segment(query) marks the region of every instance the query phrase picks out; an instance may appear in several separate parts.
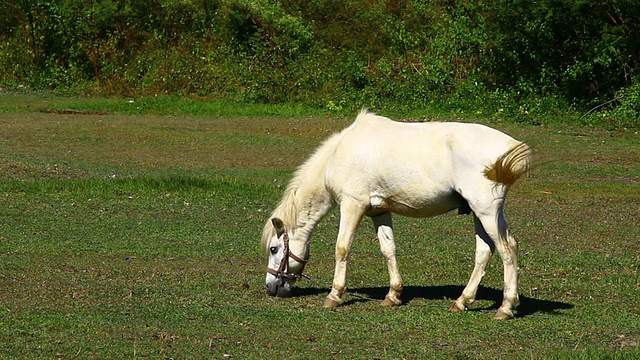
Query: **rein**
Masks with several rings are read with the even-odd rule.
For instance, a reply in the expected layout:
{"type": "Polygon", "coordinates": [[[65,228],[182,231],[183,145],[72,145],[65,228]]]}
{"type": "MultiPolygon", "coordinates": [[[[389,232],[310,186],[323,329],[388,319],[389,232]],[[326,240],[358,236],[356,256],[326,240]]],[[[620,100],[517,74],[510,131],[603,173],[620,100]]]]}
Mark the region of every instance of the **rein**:
{"type": "Polygon", "coordinates": [[[289,244],[289,239],[288,235],[285,231],[282,236],[284,244],[284,250],[283,257],[281,261],[277,270],[267,268],[267,272],[277,278],[297,279],[304,278],[308,279],[310,278],[302,273],[298,274],[288,273],[288,262],[289,258],[293,259],[299,263],[304,267],[308,261],[308,259],[302,259],[290,251],[289,244]]]}

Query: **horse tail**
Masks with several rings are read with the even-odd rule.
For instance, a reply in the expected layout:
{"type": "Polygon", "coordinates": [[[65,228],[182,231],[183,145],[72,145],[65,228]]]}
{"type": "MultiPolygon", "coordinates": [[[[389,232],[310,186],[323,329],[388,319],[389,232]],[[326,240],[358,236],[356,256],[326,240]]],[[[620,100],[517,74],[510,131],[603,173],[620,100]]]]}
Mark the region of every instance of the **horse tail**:
{"type": "Polygon", "coordinates": [[[519,143],[503,154],[491,165],[486,167],[484,173],[485,177],[490,180],[497,183],[507,185],[512,185],[523,175],[529,171],[531,159],[531,149],[526,143],[519,143]]]}

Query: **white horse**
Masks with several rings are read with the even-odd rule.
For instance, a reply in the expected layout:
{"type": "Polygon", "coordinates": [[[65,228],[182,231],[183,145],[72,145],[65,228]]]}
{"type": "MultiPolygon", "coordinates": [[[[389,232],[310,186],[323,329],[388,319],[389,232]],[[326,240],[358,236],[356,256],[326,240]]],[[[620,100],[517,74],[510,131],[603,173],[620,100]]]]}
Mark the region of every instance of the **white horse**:
{"type": "Polygon", "coordinates": [[[324,303],[325,308],[339,306],[346,288],[347,261],[357,228],[364,215],[370,216],[376,229],[381,251],[387,262],[391,287],[382,305],[399,305],[403,284],[397,263],[391,213],[414,217],[431,217],[456,209],[465,215],[473,212],[476,237],[475,266],[467,285],[452,307],[452,311],[464,310],[473,302],[490,256],[497,249],[504,264],[504,299],[494,318],[513,318],[512,309],[519,304],[518,291],[517,241],[509,234],[503,212],[506,195],[511,185],[528,170],[531,156],[529,147],[503,133],[483,125],[456,123],[399,123],[363,110],[352,125],[332,136],[299,168],[290,182],[281,201],[264,228],[261,241],[263,249],[270,251],[266,279],[267,292],[271,295],[288,296],[293,283],[300,278],[308,259],[310,236],[315,226],[336,204],[340,211],[339,231],[335,251],[336,264],[332,288],[324,303]]]}

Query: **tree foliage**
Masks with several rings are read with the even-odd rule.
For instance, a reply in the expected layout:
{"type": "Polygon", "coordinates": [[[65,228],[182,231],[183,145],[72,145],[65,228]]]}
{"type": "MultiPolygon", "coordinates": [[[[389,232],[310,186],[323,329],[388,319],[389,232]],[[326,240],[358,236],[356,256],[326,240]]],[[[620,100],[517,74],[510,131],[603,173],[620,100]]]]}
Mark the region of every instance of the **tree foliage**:
{"type": "Polygon", "coordinates": [[[59,89],[107,94],[187,94],[247,101],[270,102],[300,101],[320,106],[352,104],[417,106],[446,97],[469,98],[490,94],[494,97],[553,98],[569,104],[590,104],[615,98],[629,98],[636,74],[640,60],[640,2],[633,0],[566,1],[486,0],[476,1],[418,0],[233,0],[94,0],[83,2],[68,0],[5,0],[0,5],[0,84],[7,86],[22,84],[38,89],[59,89]]]}

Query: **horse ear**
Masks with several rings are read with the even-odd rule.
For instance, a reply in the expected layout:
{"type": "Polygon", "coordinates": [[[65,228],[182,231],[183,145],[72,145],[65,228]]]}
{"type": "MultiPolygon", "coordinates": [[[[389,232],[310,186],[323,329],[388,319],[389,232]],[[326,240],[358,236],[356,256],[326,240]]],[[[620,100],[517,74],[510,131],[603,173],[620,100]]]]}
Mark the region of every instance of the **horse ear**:
{"type": "Polygon", "coordinates": [[[284,225],[281,219],[277,218],[272,218],[272,223],[276,231],[277,237],[280,237],[285,231],[284,225]]]}

